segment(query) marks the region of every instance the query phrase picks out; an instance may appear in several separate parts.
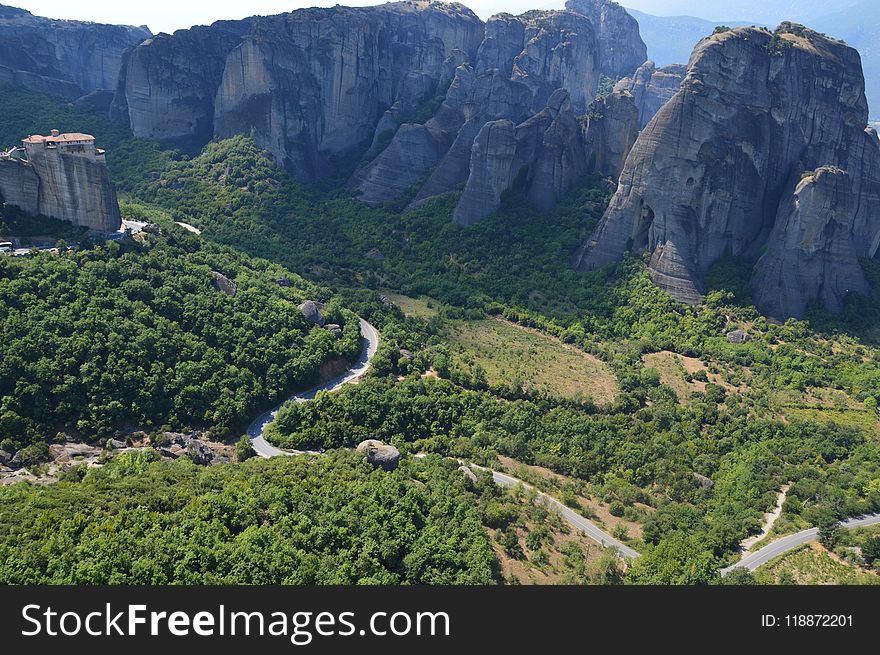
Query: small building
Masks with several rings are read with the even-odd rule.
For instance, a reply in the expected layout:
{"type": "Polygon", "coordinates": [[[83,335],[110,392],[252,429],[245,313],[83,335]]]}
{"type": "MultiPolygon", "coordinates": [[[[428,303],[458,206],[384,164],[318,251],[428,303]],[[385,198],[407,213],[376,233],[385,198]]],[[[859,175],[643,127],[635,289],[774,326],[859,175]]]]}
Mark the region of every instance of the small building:
{"type": "Polygon", "coordinates": [[[39,156],[48,150],[56,150],[60,154],[66,154],[83,156],[99,163],[105,163],[106,159],[104,149],[96,148],[94,136],[83,133],[62,133],[56,129],[52,129],[49,135],[31,135],[22,141],[29,160],[39,156]]]}

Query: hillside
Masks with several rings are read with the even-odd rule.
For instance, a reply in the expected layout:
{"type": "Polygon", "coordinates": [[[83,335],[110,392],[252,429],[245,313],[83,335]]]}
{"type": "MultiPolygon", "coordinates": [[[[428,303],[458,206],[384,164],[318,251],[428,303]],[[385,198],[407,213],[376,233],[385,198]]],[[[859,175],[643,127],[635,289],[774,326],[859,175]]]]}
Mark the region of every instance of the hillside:
{"type": "MultiPolygon", "coordinates": [[[[503,582],[710,584],[737,558],[740,541],[759,531],[782,486],[791,485],[778,525],[801,528],[880,510],[880,264],[873,257],[880,142],[869,130],[857,52],[803,27],[721,30],[702,45],[685,86],[640,135],[635,100],[610,84],[643,50],[620,15],[597,28],[579,11],[499,17],[478,27],[465,7],[418,2],[382,8],[312,10],[163,36],[136,55],[113,117],[33,91],[10,89],[0,135],[6,144],[51,126],[88,131],[106,145],[124,217],[152,225],[131,239],[95,243],[73,227],[4,210],[1,229],[76,238],[80,247],[0,260],[0,323],[6,352],[0,362],[0,450],[17,453],[35,479],[0,490],[0,580],[12,583],[488,584],[503,582]],[[266,436],[279,447],[319,451],[323,455],[197,467],[186,459],[157,461],[174,432],[204,435],[230,451],[249,421],[293,392],[337,372],[360,351],[358,316],[375,324],[382,336],[368,376],[357,384],[282,407],[266,436]],[[459,470],[458,459],[519,473],[643,554],[631,567],[582,540],[520,488],[510,492],[459,470]],[[307,30],[285,42],[290,26],[333,26],[323,63],[355,74],[335,87],[299,56],[314,45],[307,30]],[[55,477],[43,475],[52,447],[87,443],[102,450],[89,467],[70,460],[55,477]],[[353,447],[376,438],[401,452],[397,471],[375,471],[353,447]],[[233,53],[263,71],[270,43],[282,44],[275,67],[239,80],[225,61],[233,53]],[[298,308],[303,299],[320,300],[343,337],[310,324],[298,308]],[[385,81],[365,60],[393,64],[394,83],[370,96],[368,83],[385,81]],[[353,54],[340,44],[358,31],[374,55],[353,54]],[[143,87],[159,88],[172,112],[143,101],[143,87]],[[584,244],[601,260],[578,271],[572,264],[584,244]],[[411,70],[404,55],[411,46],[425,66],[411,70]],[[818,238],[788,243],[804,224],[818,238]],[[272,80],[271,93],[239,83],[272,80]],[[801,130],[816,116],[823,129],[801,130]]],[[[602,1],[571,0],[570,7],[588,13],[602,1]]],[[[252,455],[245,438],[236,448],[237,460],[252,455]]]]}
{"type": "Polygon", "coordinates": [[[0,366],[0,397],[3,403],[1,449],[13,453],[30,444],[43,445],[67,434],[90,441],[140,429],[150,431],[161,426],[202,428],[221,438],[235,435],[257,410],[270,404],[292,389],[309,386],[325,362],[336,357],[351,358],[360,351],[358,322],[352,313],[330,306],[326,315],[346,327],[345,338],[337,342],[329,332],[309,325],[296,306],[307,298],[329,299],[328,293],[279,267],[185,235],[179,228],[166,236],[142,233],[141,238],[69,252],[0,259],[0,321],[6,353],[0,366]],[[215,271],[234,281],[237,290],[233,298],[217,288],[215,271]],[[281,288],[274,280],[290,279],[290,287],[281,288]]]}

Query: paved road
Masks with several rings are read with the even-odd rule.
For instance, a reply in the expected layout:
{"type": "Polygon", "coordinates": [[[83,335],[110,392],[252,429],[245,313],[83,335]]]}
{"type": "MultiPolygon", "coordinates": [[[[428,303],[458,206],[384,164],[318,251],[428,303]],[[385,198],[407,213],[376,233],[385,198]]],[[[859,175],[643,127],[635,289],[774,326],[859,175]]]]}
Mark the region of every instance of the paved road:
{"type": "MultiPolygon", "coordinates": [[[[616,548],[619,554],[624,557],[633,559],[639,556],[639,553],[621,542],[561,502],[548,495],[536,490],[539,496],[544,502],[558,510],[566,521],[604,547],[616,548]]],[[[495,471],[491,471],[495,482],[501,486],[511,487],[519,484],[531,490],[533,487],[511,476],[495,471]]]]}
{"type": "MultiPolygon", "coordinates": [[[[367,321],[360,319],[360,325],[363,343],[361,355],[353,367],[330,381],[301,393],[296,394],[286,401],[303,402],[314,399],[317,394],[322,391],[334,391],[345,385],[356,381],[365,375],[369,368],[370,363],[378,348],[380,336],[377,330],[367,321]]],[[[265,438],[265,429],[276,417],[282,403],[276,407],[262,414],[254,420],[247,430],[247,434],[250,438],[252,446],[259,456],[266,458],[304,454],[304,451],[284,451],[270,444],[265,438]]]]}
{"type": "MultiPolygon", "coordinates": [[[[363,377],[369,368],[370,362],[378,348],[380,336],[377,330],[365,320],[360,319],[360,323],[363,345],[361,356],[352,368],[329,382],[292,396],[288,401],[305,402],[314,399],[319,392],[336,390],[363,377]]],[[[538,496],[551,506],[557,509],[566,520],[577,529],[582,531],[602,546],[616,548],[621,555],[628,558],[638,557],[638,553],[552,497],[539,491],[538,496]]],[[[276,417],[282,404],[262,414],[253,421],[247,431],[254,449],[259,456],[266,458],[307,454],[307,451],[290,451],[282,450],[270,444],[265,438],[266,428],[276,417]]],[[[501,486],[510,487],[520,484],[527,488],[531,486],[511,476],[491,470],[495,482],[501,486]]]]}
{"type": "MultiPolygon", "coordinates": [[[[818,528],[812,528],[794,534],[785,536],[748,555],[735,564],[722,570],[722,575],[726,575],[737,568],[744,568],[752,572],[776,557],[801,545],[818,539],[818,528]]],[[[854,528],[880,524],[880,513],[847,520],[841,523],[842,528],[854,528]]]]}

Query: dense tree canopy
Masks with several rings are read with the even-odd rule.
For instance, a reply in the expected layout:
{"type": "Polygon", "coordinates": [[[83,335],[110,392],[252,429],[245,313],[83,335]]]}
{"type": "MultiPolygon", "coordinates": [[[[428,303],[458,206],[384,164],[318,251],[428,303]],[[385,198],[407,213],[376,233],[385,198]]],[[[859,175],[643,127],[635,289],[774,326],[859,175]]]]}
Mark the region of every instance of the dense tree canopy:
{"type": "Polygon", "coordinates": [[[91,470],[81,482],[62,482],[47,489],[22,485],[0,488],[0,584],[492,584],[494,556],[472,493],[454,463],[436,459],[407,461],[398,471],[388,474],[367,465],[359,454],[341,451],[322,458],[283,458],[203,469],[183,460],[153,463],[155,451],[124,454],[103,469],[91,470]]]}
{"type": "Polygon", "coordinates": [[[290,391],[314,382],[323,363],[334,357],[352,358],[360,351],[359,327],[355,315],[332,304],[326,310],[333,322],[345,323],[344,339],[337,341],[330,332],[310,325],[296,307],[303,299],[328,294],[268,262],[249,258],[180,233],[166,238],[148,235],[146,241],[111,242],[89,249],[55,255],[44,253],[24,258],[0,258],[0,332],[3,336],[3,354],[0,358],[0,439],[12,451],[31,442],[54,438],[62,430],[90,439],[110,436],[126,427],[203,426],[224,437],[241,428],[257,411],[290,391]],[[220,272],[238,285],[234,298],[214,287],[213,271],[220,272]],[[284,275],[293,286],[283,289],[273,281],[284,275]]]}

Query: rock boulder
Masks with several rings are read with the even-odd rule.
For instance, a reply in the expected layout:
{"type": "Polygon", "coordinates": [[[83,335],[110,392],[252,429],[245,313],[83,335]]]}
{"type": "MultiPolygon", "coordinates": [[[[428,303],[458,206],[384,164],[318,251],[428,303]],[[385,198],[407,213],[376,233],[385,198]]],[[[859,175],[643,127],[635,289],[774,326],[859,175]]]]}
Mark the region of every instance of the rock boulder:
{"type": "Polygon", "coordinates": [[[375,467],[388,471],[394,471],[398,466],[401,455],[397,448],[376,440],[366,440],[358,445],[357,451],[365,454],[368,462],[375,467]]]}

